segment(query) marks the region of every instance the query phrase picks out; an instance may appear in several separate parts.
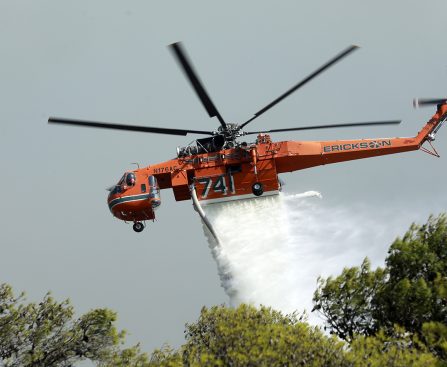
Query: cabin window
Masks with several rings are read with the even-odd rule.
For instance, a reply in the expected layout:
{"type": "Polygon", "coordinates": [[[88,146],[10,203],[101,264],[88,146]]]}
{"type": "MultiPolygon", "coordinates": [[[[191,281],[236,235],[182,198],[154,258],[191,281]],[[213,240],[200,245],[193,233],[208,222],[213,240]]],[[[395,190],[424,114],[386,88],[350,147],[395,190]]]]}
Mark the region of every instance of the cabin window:
{"type": "Polygon", "coordinates": [[[136,177],[134,173],[128,173],[126,176],[126,185],[129,186],[134,186],[136,182],[136,177]]]}
{"type": "Polygon", "coordinates": [[[146,192],[146,185],[145,184],[141,184],[141,192],[144,193],[146,192]]]}

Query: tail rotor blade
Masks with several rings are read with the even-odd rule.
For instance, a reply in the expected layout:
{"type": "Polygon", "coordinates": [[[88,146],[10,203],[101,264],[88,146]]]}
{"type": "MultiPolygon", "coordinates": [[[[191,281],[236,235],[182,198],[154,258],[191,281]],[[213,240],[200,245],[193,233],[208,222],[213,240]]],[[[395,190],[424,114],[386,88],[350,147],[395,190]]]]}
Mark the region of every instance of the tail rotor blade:
{"type": "Polygon", "coordinates": [[[436,99],[420,98],[416,98],[413,100],[413,104],[414,108],[422,107],[427,106],[433,105],[446,104],[447,102],[447,98],[436,99]]]}

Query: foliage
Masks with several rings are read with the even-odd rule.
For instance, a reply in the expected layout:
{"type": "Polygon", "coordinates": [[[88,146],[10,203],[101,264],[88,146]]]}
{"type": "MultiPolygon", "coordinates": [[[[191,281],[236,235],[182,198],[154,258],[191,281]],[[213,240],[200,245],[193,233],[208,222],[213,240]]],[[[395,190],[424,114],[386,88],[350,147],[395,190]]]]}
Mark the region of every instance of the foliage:
{"type": "Polygon", "coordinates": [[[396,239],[389,250],[384,269],[371,270],[369,262],[366,258],[361,267],[345,268],[340,276],[333,278],[319,279],[317,289],[314,294],[314,308],[322,314],[330,331],[343,339],[350,341],[356,333],[371,337],[381,329],[389,335],[393,334],[395,325],[399,325],[409,332],[417,335],[439,356],[446,358],[447,288],[447,215],[441,215],[436,218],[431,216],[425,226],[412,225],[403,238],[396,239]]]}
{"type": "Polygon", "coordinates": [[[328,338],[318,329],[300,321],[295,314],[285,315],[270,308],[262,307],[258,309],[247,305],[242,305],[235,309],[222,306],[209,309],[203,308],[199,319],[196,323],[186,325],[186,337],[187,341],[183,348],[183,361],[185,365],[197,366],[201,365],[210,366],[274,366],[295,365],[318,366],[348,366],[347,362],[344,357],[343,344],[338,340],[332,337],[328,338]]]}
{"type": "Polygon", "coordinates": [[[402,329],[397,327],[392,335],[387,335],[381,330],[374,336],[358,336],[354,338],[350,344],[347,356],[353,367],[380,367],[384,366],[403,367],[411,366],[428,367],[441,366],[445,365],[432,354],[428,350],[415,336],[411,336],[402,329]]]}
{"type": "Polygon", "coordinates": [[[182,360],[182,356],[180,351],[176,351],[169,346],[165,344],[161,349],[157,349],[152,353],[149,366],[154,367],[170,367],[183,366],[182,360]]]}
{"type": "MultiPolygon", "coordinates": [[[[403,366],[410,365],[418,367],[436,366],[437,360],[419,341],[399,331],[391,337],[382,332],[374,337],[354,337],[350,346],[336,337],[323,334],[318,327],[311,327],[295,314],[285,315],[270,308],[241,305],[235,309],[222,306],[203,308],[197,322],[185,325],[186,342],[177,351],[166,345],[152,353],[150,358],[140,351],[139,345],[122,350],[118,347],[124,337],[124,332],[118,332],[114,326],[116,315],[108,310],[100,309],[91,311],[74,320],[72,307],[67,300],[59,304],[48,294],[40,304],[23,302],[23,295],[15,298],[9,285],[1,285],[0,342],[0,366],[72,366],[80,360],[89,359],[98,366],[105,367],[254,366],[366,366],[403,366]]],[[[431,338],[433,347],[445,351],[445,330],[436,325],[430,325],[426,331],[427,338],[431,338]]]]}
{"type": "Polygon", "coordinates": [[[241,305],[235,309],[222,306],[202,309],[198,322],[186,326],[186,342],[177,352],[167,347],[155,352],[152,356],[150,366],[285,366],[348,366],[352,367],[377,366],[401,367],[406,366],[423,367],[442,365],[417,338],[412,338],[402,330],[396,329],[393,336],[388,336],[381,332],[375,337],[355,337],[350,345],[342,342],[337,338],[324,335],[317,327],[312,327],[294,315],[285,315],[266,307],[255,308],[247,305],[241,305]]]}
{"type": "Polygon", "coordinates": [[[132,347],[120,350],[120,349],[115,348],[112,350],[107,351],[101,360],[97,361],[97,366],[100,367],[148,367],[152,365],[149,362],[147,354],[141,352],[139,345],[137,345],[132,347]]]}
{"type": "Polygon", "coordinates": [[[423,323],[422,332],[422,336],[425,342],[428,347],[434,354],[439,356],[442,360],[447,361],[447,327],[446,323],[434,322],[423,323]]]}
{"type": "Polygon", "coordinates": [[[377,295],[378,318],[386,328],[396,324],[404,326],[408,331],[421,333],[424,322],[447,322],[447,215],[442,215],[437,218],[430,217],[427,223],[422,226],[412,225],[410,229],[402,239],[397,239],[390,248],[386,263],[389,278],[384,287],[377,295]]]}
{"type": "Polygon", "coordinates": [[[374,316],[374,298],[378,291],[383,285],[386,279],[386,272],[380,268],[372,272],[370,268],[370,261],[366,258],[363,262],[360,268],[356,267],[344,269],[341,275],[335,278],[330,277],[326,280],[322,278],[318,278],[318,287],[314,295],[314,301],[315,305],[313,310],[318,310],[325,318],[331,332],[337,334],[340,338],[351,341],[355,334],[372,335],[378,330],[379,326],[374,316]]]}
{"type": "MultiPolygon", "coordinates": [[[[58,303],[48,293],[40,303],[25,303],[23,294],[17,297],[14,296],[12,289],[9,285],[0,284],[0,366],[12,367],[18,366],[22,367],[33,366],[39,367],[56,366],[72,366],[75,362],[88,359],[102,365],[106,366],[108,361],[117,360],[144,361],[145,355],[140,353],[137,347],[121,351],[118,346],[124,339],[124,332],[119,332],[114,325],[116,314],[108,309],[94,309],[74,320],[74,311],[68,300],[58,303]]],[[[143,364],[121,364],[128,366],[143,366],[143,364]]],[[[120,366],[120,364],[110,364],[116,366],[120,366]]]]}

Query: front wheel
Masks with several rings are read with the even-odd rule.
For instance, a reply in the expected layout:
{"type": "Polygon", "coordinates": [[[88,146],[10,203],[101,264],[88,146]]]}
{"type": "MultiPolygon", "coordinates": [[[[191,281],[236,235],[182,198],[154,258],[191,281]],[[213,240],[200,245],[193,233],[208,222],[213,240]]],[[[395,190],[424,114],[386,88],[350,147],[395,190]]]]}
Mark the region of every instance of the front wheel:
{"type": "Polygon", "coordinates": [[[138,233],[142,232],[144,228],[144,226],[142,222],[135,222],[133,226],[133,230],[138,233]]]}
{"type": "Polygon", "coordinates": [[[261,196],[263,193],[263,187],[261,183],[257,182],[255,182],[252,186],[252,190],[253,194],[257,196],[261,196]]]}

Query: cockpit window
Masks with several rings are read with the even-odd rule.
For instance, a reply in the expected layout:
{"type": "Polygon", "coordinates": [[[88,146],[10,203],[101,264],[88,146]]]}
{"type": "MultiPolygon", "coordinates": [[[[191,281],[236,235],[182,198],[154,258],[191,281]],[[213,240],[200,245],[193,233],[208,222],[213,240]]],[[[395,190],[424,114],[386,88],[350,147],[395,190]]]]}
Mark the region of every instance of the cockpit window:
{"type": "Polygon", "coordinates": [[[119,185],[119,186],[123,184],[125,180],[126,175],[125,173],[119,181],[117,185],[119,185]]]}
{"type": "Polygon", "coordinates": [[[127,186],[134,186],[136,182],[136,178],[135,174],[131,172],[132,173],[127,173],[125,180],[127,186]]]}
{"type": "Polygon", "coordinates": [[[120,185],[116,185],[111,192],[112,196],[114,194],[120,193],[122,192],[121,187],[120,185]]]}

